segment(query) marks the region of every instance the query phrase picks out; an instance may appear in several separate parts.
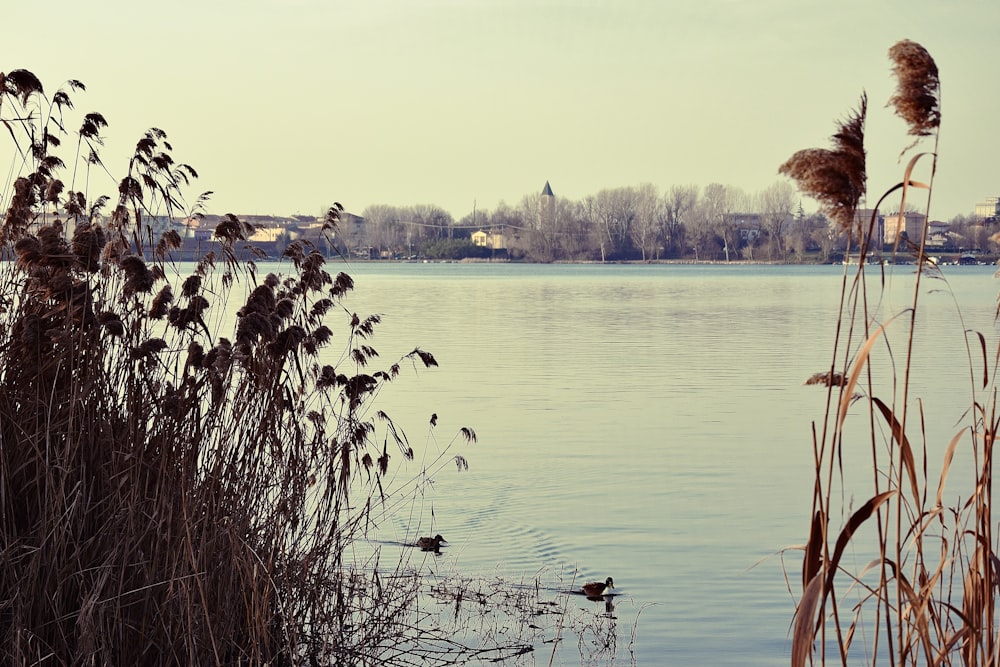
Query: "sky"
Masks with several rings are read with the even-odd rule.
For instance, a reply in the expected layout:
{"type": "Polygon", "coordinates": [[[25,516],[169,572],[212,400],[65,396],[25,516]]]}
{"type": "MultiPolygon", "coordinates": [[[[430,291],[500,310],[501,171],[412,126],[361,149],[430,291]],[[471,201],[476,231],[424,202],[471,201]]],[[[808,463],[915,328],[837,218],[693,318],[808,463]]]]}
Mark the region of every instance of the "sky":
{"type": "Polygon", "coordinates": [[[438,205],[458,218],[538,194],[547,180],[556,195],[578,201],[603,189],[652,183],[664,191],[675,185],[722,183],[755,193],[782,179],[776,169],[798,149],[827,146],[837,120],[847,117],[865,91],[870,101],[866,133],[870,201],[902,179],[901,151],[910,143],[905,126],[885,104],[896,88],[886,51],[899,39],[917,40],[933,55],[942,76],[942,120],[931,215],[937,220],[970,213],[984,197],[1000,195],[1000,39],[1000,4],[994,0],[845,0],[837,3],[806,0],[177,0],[167,2],[49,0],[5,7],[0,70],[27,69],[38,75],[50,95],[69,78],[82,81],[88,90],[73,94],[77,112],[99,111],[109,120],[103,158],[118,179],[137,140],[151,126],[166,131],[176,160],[193,165],[199,175],[187,198],[212,190],[207,212],[243,215],[320,215],[336,200],[359,215],[368,205],[438,205]]]}

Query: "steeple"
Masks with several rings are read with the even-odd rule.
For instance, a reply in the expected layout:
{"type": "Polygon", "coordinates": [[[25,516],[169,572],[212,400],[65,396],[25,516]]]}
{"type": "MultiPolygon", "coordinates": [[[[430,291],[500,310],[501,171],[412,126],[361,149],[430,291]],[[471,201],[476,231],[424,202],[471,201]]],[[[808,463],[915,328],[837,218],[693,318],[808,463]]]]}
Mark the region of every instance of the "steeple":
{"type": "Polygon", "coordinates": [[[539,224],[540,228],[546,228],[552,225],[555,220],[555,197],[547,180],[540,196],[539,224]]]}

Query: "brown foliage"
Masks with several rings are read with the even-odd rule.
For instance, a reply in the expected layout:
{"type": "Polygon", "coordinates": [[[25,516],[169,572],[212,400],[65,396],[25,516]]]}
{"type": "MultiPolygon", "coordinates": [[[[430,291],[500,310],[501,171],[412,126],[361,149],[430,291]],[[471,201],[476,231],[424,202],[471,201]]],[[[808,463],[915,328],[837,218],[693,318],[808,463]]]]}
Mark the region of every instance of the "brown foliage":
{"type": "Polygon", "coordinates": [[[845,120],[841,122],[832,138],[833,147],[829,149],[812,148],[798,151],[779,168],[779,172],[794,179],[804,193],[816,199],[826,215],[843,229],[850,229],[854,222],[855,211],[866,190],[866,157],[864,145],[864,129],[867,110],[867,97],[862,95],[857,109],[845,120]]]}
{"type": "Polygon", "coordinates": [[[902,40],[890,47],[889,54],[897,80],[897,89],[888,103],[895,108],[895,112],[909,124],[909,134],[919,137],[929,136],[939,128],[941,119],[940,102],[940,81],[937,65],[927,50],[918,43],[908,40],[902,40]]]}
{"type": "MultiPolygon", "coordinates": [[[[858,262],[853,281],[845,274],[830,371],[816,374],[806,382],[827,387],[827,408],[822,421],[813,428],[814,479],[809,536],[803,548],[802,585],[793,632],[792,664],[853,664],[861,651],[863,662],[903,665],[996,665],[1000,636],[996,620],[998,561],[992,519],[993,445],[1000,420],[996,398],[999,354],[988,352],[984,336],[963,329],[969,354],[971,395],[962,425],[946,445],[937,478],[931,474],[925,405],[910,396],[910,373],[920,361],[913,350],[924,265],[916,273],[912,307],[887,317],[878,310],[881,299],[870,295],[864,262],[858,262]],[[843,492],[856,481],[846,479],[846,458],[856,456],[861,441],[868,440],[873,488],[865,492],[870,499],[853,513],[843,492]],[[956,452],[964,446],[974,474],[962,498],[948,504],[943,493],[956,452]],[[871,361],[883,345],[894,369],[888,378],[880,378],[871,361]],[[888,328],[897,320],[909,322],[900,351],[896,350],[888,328]],[[861,566],[853,567],[843,558],[849,547],[860,556],[861,566]],[[847,518],[839,534],[830,526],[837,515],[847,518]],[[891,398],[877,396],[875,388],[891,386],[891,398]],[[867,638],[860,650],[851,643],[857,635],[867,638]]],[[[940,120],[938,75],[933,60],[920,45],[904,40],[889,50],[900,85],[891,101],[917,138],[936,133],[940,120]]],[[[809,180],[814,174],[811,161],[837,163],[832,155],[803,153],[785,173],[805,178],[808,193],[836,191],[837,178],[829,179],[830,189],[809,180]]],[[[932,190],[936,156],[930,183],[919,183],[910,179],[917,157],[907,167],[902,181],[885,195],[915,187],[932,190]]]]}
{"type": "MultiPolygon", "coordinates": [[[[319,360],[334,331],[322,322],[354,287],[349,275],[330,276],[323,256],[303,243],[293,249],[291,276],[269,275],[258,285],[253,261],[238,258],[236,246],[253,228],[227,215],[210,250],[192,267],[172,263],[169,255],[180,239],[169,232],[149,248],[148,216],[171,213],[182,201],[181,188],[196,172],[172,160],[165,133],[153,127],[137,143],[110,217],[100,213],[108,198],[67,191],[56,177],[63,163],[48,154],[63,126],[2,118],[16,141],[30,136],[30,175],[15,181],[0,236],[0,265],[0,514],[0,664],[287,664],[330,662],[377,665],[409,626],[413,581],[365,586],[341,558],[372,506],[370,498],[353,503],[354,494],[386,496],[380,478],[390,472],[385,445],[390,439],[412,458],[405,436],[382,412],[368,417],[377,389],[397,376],[391,371],[361,372],[378,355],[368,343],[381,319],[348,316],[346,353],[332,365],[319,360]],[[224,304],[240,280],[251,293],[235,321],[224,320],[224,304]]],[[[0,76],[0,114],[8,102],[26,104],[43,90],[35,77],[20,69],[0,76]]],[[[79,141],[98,145],[103,116],[87,115],[79,141]]],[[[408,356],[436,366],[433,356],[417,349],[408,356]]],[[[73,108],[67,92],[54,95],[60,107],[73,108]]],[[[333,206],[326,221],[334,226],[342,207],[333,206]]]]}

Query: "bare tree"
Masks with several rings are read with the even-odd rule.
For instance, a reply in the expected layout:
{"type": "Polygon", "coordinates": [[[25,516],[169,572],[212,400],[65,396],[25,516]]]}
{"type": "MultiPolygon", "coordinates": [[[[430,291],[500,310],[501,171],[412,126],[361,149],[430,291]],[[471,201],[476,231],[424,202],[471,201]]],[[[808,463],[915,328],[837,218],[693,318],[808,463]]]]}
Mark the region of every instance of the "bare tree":
{"type": "Polygon", "coordinates": [[[629,234],[632,242],[641,251],[643,262],[656,257],[663,237],[662,227],[661,202],[657,188],[652,183],[644,183],[634,190],[633,221],[629,228],[629,234]]]}
{"type": "Polygon", "coordinates": [[[817,220],[812,229],[811,238],[817,244],[821,253],[821,257],[823,261],[828,261],[832,258],[834,251],[840,248],[845,248],[848,241],[845,229],[838,224],[829,220],[820,214],[813,217],[817,220]]]}
{"type": "Polygon", "coordinates": [[[450,213],[435,205],[416,205],[402,210],[403,214],[408,216],[408,223],[413,226],[413,234],[417,243],[419,243],[452,237],[454,221],[450,213]]]}
{"type": "Polygon", "coordinates": [[[777,181],[759,193],[759,205],[762,222],[768,233],[769,240],[768,247],[769,259],[776,259],[776,254],[783,259],[785,250],[784,235],[786,226],[792,217],[792,210],[795,203],[796,189],[786,181],[777,181]]]}
{"type": "Polygon", "coordinates": [[[696,258],[703,254],[705,259],[716,257],[720,248],[724,254],[726,261],[730,261],[730,240],[726,230],[727,224],[727,216],[730,211],[729,196],[726,186],[718,183],[713,183],[706,186],[693,218],[693,227],[696,258]]]}
{"type": "Polygon", "coordinates": [[[516,211],[516,216],[521,222],[516,243],[516,248],[527,257],[544,262],[582,258],[591,255],[590,228],[584,214],[584,208],[581,203],[557,197],[548,198],[534,194],[524,196],[516,211]]]}
{"type": "Polygon", "coordinates": [[[585,205],[591,218],[602,231],[600,246],[602,260],[608,256],[620,256],[626,254],[630,248],[630,228],[635,217],[635,209],[636,189],[628,187],[621,187],[612,189],[605,189],[590,197],[585,205]]]}
{"type": "Polygon", "coordinates": [[[813,237],[814,230],[819,226],[826,227],[825,219],[818,223],[816,219],[822,217],[817,215],[807,216],[799,205],[799,209],[787,226],[784,235],[784,252],[796,255],[800,261],[804,258],[809,251],[816,248],[817,244],[813,237]]]}
{"type": "Polygon", "coordinates": [[[488,226],[490,217],[490,213],[488,209],[475,209],[474,209],[459,219],[455,224],[455,228],[461,228],[468,230],[469,234],[477,230],[488,226]]]}
{"type": "Polygon", "coordinates": [[[356,251],[359,251],[369,246],[366,227],[367,225],[363,217],[355,215],[345,215],[338,224],[335,234],[337,247],[349,254],[356,251]]]}
{"type": "Polygon", "coordinates": [[[367,243],[380,251],[401,251],[407,244],[408,231],[405,224],[401,223],[401,211],[397,207],[381,204],[367,206],[362,213],[367,234],[367,243]]]}
{"type": "Polygon", "coordinates": [[[759,242],[759,233],[758,212],[754,198],[742,189],[731,185],[723,186],[721,202],[721,215],[720,234],[724,241],[724,248],[726,255],[726,261],[730,261],[733,254],[738,252],[748,259],[753,259],[753,247],[759,242]]]}
{"type": "Polygon", "coordinates": [[[673,185],[664,196],[665,227],[664,228],[668,252],[675,255],[683,255],[685,248],[686,226],[689,215],[698,203],[699,187],[694,185],[673,185]]]}
{"type": "Polygon", "coordinates": [[[559,240],[566,259],[583,259],[593,257],[593,248],[590,242],[592,235],[592,228],[585,215],[583,203],[562,199],[557,199],[557,212],[556,219],[560,226],[560,233],[559,240]]]}
{"type": "Polygon", "coordinates": [[[524,195],[517,209],[524,223],[524,228],[521,239],[524,252],[530,257],[539,261],[549,262],[557,258],[554,223],[554,206],[543,206],[542,196],[534,193],[524,195]]]}

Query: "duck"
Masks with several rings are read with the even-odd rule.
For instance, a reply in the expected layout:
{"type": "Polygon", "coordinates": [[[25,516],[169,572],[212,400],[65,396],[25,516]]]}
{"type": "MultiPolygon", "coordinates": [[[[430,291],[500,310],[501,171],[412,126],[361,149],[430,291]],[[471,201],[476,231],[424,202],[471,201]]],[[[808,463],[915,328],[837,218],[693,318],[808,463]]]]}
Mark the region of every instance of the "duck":
{"type": "Polygon", "coordinates": [[[442,543],[446,544],[448,542],[439,533],[433,537],[420,537],[414,545],[425,551],[438,551],[442,543]]]}
{"type": "Polygon", "coordinates": [[[614,587],[613,577],[609,577],[603,582],[591,582],[583,585],[582,588],[583,592],[588,596],[593,597],[598,597],[611,594],[609,593],[614,587]]]}

